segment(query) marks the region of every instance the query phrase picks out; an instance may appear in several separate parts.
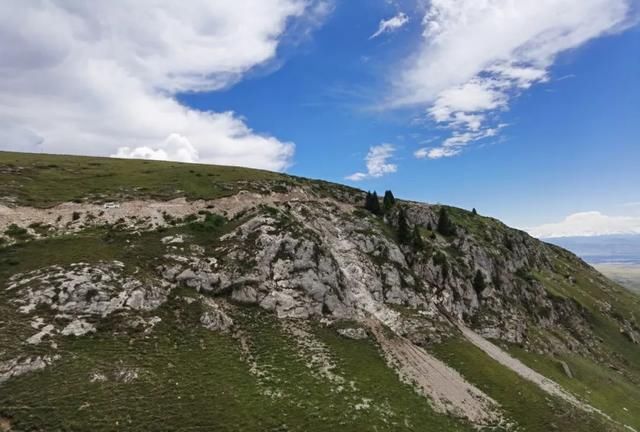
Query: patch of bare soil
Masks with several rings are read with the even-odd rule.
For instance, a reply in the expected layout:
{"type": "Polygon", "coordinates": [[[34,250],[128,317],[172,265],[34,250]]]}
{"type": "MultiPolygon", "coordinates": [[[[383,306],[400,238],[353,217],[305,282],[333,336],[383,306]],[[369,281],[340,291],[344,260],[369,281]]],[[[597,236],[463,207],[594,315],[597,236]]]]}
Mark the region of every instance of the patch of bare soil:
{"type": "Polygon", "coordinates": [[[414,344],[406,338],[391,334],[387,334],[380,324],[370,324],[371,331],[375,336],[388,362],[398,373],[404,381],[414,385],[418,391],[430,400],[434,409],[439,412],[466,419],[472,423],[481,426],[490,426],[504,423],[498,403],[462,377],[459,373],[414,344]]]}
{"type": "MultiPolygon", "coordinates": [[[[266,195],[241,191],[235,195],[214,200],[206,200],[188,201],[183,198],[166,201],[144,200],[135,200],[102,204],[68,202],[46,209],[19,206],[13,207],[0,205],[0,236],[12,223],[25,229],[36,224],[49,227],[53,233],[74,232],[90,226],[112,224],[122,221],[138,229],[144,230],[167,225],[169,220],[185,217],[203,210],[214,212],[230,218],[259,205],[274,205],[284,203],[319,199],[303,188],[298,188],[286,193],[274,193],[266,195]]],[[[334,203],[333,200],[323,199],[334,203]]]]}
{"type": "Polygon", "coordinates": [[[0,417],[0,432],[11,432],[12,430],[12,428],[10,420],[6,418],[2,417],[0,417]]]}

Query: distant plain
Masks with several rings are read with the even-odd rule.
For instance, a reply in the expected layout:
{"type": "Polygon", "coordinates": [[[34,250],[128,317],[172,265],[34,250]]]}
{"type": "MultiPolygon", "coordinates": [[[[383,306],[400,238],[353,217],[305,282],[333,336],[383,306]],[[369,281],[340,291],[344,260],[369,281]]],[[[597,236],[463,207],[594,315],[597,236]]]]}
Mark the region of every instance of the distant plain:
{"type": "Polygon", "coordinates": [[[592,265],[599,271],[609,278],[636,293],[640,294],[640,264],[636,263],[602,263],[592,265]]]}

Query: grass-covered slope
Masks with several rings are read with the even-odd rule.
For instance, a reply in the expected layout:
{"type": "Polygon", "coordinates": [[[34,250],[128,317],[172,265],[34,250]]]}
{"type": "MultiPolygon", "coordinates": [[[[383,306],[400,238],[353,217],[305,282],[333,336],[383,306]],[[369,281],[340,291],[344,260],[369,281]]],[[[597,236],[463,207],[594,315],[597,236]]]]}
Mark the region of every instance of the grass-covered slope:
{"type": "MultiPolygon", "coordinates": [[[[327,182],[313,181],[262,170],[239,167],[111,158],[17,153],[0,151],[0,202],[7,201],[20,205],[47,208],[65,202],[97,201],[101,202],[128,199],[147,199],[168,200],[184,196],[190,200],[203,199],[208,200],[232,195],[241,190],[265,193],[280,191],[293,184],[313,184],[318,191],[328,187],[327,182]]],[[[345,186],[331,185],[332,189],[351,190],[345,186]]]]}
{"type": "MultiPolygon", "coordinates": [[[[0,248],[0,431],[44,430],[387,431],[471,431],[477,429],[456,405],[444,413],[388,355],[368,325],[374,319],[384,323],[388,337],[402,337],[450,367],[495,402],[502,419],[483,428],[494,431],[571,432],[640,430],[640,350],[636,340],[640,298],[616,285],[566,251],[539,242],[492,219],[446,206],[456,232],[450,235],[437,232],[439,207],[398,201],[382,218],[359,208],[365,194],[343,186],[250,169],[159,162],[7,153],[0,154],[0,222],[9,217],[0,248]],[[532,369],[548,377],[594,410],[586,411],[554,395],[490,357],[456,330],[456,320],[469,326],[532,369]],[[420,235],[420,241],[402,242],[398,229],[399,208],[420,235]],[[204,201],[197,206],[175,203],[163,208],[163,201],[181,198],[204,201]],[[124,204],[132,200],[143,200],[136,214],[124,204]],[[101,204],[113,200],[123,207],[109,210],[101,204]],[[481,288],[472,280],[478,272],[485,277],[481,288]],[[90,329],[69,331],[80,320],[90,329]],[[239,190],[256,193],[236,200],[239,190]]],[[[403,360],[408,369],[429,372],[418,356],[403,360]]]]}

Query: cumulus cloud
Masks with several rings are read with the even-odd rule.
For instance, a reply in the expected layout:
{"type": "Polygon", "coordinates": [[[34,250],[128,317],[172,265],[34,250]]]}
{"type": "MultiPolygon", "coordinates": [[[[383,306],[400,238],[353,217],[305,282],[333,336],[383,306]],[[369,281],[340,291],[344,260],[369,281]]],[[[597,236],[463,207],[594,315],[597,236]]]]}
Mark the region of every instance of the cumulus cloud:
{"type": "Polygon", "coordinates": [[[448,129],[456,136],[472,137],[454,150],[443,145],[430,151],[422,148],[416,152],[418,157],[444,157],[458,155],[463,147],[476,140],[486,138],[486,133],[492,129],[500,112],[507,109],[511,98],[534,85],[548,80],[550,68],[558,54],[577,47],[592,39],[623,28],[630,18],[632,0],[550,0],[528,1],[498,0],[432,0],[423,19],[423,38],[416,53],[397,76],[392,105],[399,106],[417,105],[426,107],[428,116],[439,125],[448,129]]]}
{"type": "Polygon", "coordinates": [[[620,234],[640,234],[640,217],[618,216],[609,216],[597,211],[576,213],[568,216],[561,222],[541,225],[527,230],[532,236],[540,238],[550,238],[580,236],[590,236],[620,234]]]}
{"type": "Polygon", "coordinates": [[[397,171],[397,165],[387,162],[392,158],[396,148],[390,144],[381,144],[381,145],[370,147],[367,156],[365,157],[367,172],[357,172],[344,178],[353,181],[361,181],[368,178],[378,178],[397,171]]]}
{"type": "Polygon", "coordinates": [[[26,151],[106,155],[241,165],[282,171],[291,161],[295,145],[252,130],[243,118],[231,112],[202,112],[183,105],[174,97],[180,93],[218,90],[232,85],[253,69],[274,59],[279,44],[294,22],[316,26],[327,9],[323,0],[240,0],[236,1],[194,0],[186,3],[167,0],[110,1],[104,2],[32,1],[9,0],[0,3],[0,136],[3,148],[26,151]]]}
{"type": "Polygon", "coordinates": [[[378,30],[373,34],[371,35],[369,39],[373,39],[383,34],[383,33],[392,32],[397,30],[405,25],[409,22],[409,18],[405,13],[399,12],[398,14],[388,19],[380,21],[378,30]]]}

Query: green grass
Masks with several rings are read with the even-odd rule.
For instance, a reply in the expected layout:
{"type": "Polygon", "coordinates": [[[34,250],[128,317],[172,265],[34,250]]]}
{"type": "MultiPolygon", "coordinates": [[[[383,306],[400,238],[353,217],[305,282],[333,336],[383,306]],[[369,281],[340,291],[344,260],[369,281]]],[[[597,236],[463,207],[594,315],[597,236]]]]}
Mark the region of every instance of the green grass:
{"type": "Polygon", "coordinates": [[[266,171],[237,167],[177,163],[170,162],[89,157],[0,152],[0,197],[14,197],[19,204],[40,207],[49,207],[64,202],[88,199],[106,201],[130,198],[150,198],[165,200],[184,196],[190,199],[212,199],[230,195],[241,189],[260,190],[260,182],[288,184],[296,181],[291,177],[266,171]]]}
{"type": "MultiPolygon", "coordinates": [[[[105,227],[87,229],[76,234],[23,242],[0,248],[0,287],[5,287],[12,275],[31,271],[54,265],[66,266],[75,263],[82,262],[90,264],[105,261],[119,260],[125,264],[125,272],[136,273],[135,277],[141,279],[157,277],[157,266],[163,262],[162,256],[168,249],[161,241],[164,236],[183,234],[186,238],[185,248],[191,243],[203,246],[210,251],[216,246],[219,237],[235,227],[240,221],[228,222],[216,215],[207,214],[203,222],[194,222],[158,231],[148,231],[138,235],[105,227]]],[[[23,341],[34,333],[27,320],[17,312],[16,306],[9,302],[14,293],[0,288],[0,348],[0,361],[11,358],[18,352],[32,352],[36,354],[47,349],[23,345],[23,341]]],[[[47,317],[47,310],[39,311],[40,316],[47,317]]]]}
{"type": "Polygon", "coordinates": [[[197,322],[201,310],[198,301],[188,305],[175,296],[155,313],[164,319],[148,337],[114,324],[116,335],[104,328],[95,335],[65,339],[60,348],[63,358],[47,369],[10,380],[3,385],[0,395],[0,416],[10,418],[16,430],[82,430],[105,431],[119,429],[134,431],[212,430],[219,431],[367,431],[428,430],[448,432],[473,430],[467,426],[431,410],[425,400],[404,384],[386,367],[375,346],[369,341],[353,341],[340,338],[332,330],[317,328],[317,335],[327,344],[338,365],[336,372],[348,377],[341,390],[306,366],[309,359],[294,349],[295,343],[273,315],[256,308],[242,308],[234,317],[249,341],[251,355],[264,375],[258,377],[250,372],[249,362],[245,361],[238,342],[231,337],[204,330],[197,322]],[[120,368],[137,370],[138,378],[127,384],[113,378],[120,368]],[[351,407],[365,398],[371,399],[371,408],[356,410],[351,407]],[[100,373],[109,378],[106,382],[90,382],[93,373],[100,373]]]}
{"type": "Polygon", "coordinates": [[[327,344],[336,355],[338,368],[344,375],[355,381],[361,395],[389,408],[393,415],[389,419],[394,429],[449,431],[462,431],[473,430],[469,426],[458,423],[452,419],[434,412],[424,397],[417,394],[409,385],[400,383],[396,373],[388,367],[385,362],[380,356],[377,346],[370,340],[355,341],[339,336],[333,329],[317,326],[316,333],[323,342],[327,344]]]}
{"type": "Polygon", "coordinates": [[[512,419],[516,419],[522,430],[529,432],[549,432],[553,431],[572,432],[599,431],[597,432],[621,431],[622,429],[608,423],[594,415],[589,415],[572,407],[566,403],[545,393],[531,382],[525,380],[513,372],[503,367],[467,341],[460,339],[451,339],[446,342],[437,346],[432,349],[433,354],[460,372],[467,379],[497,401],[512,419]]]}
{"type": "Polygon", "coordinates": [[[241,361],[237,344],[227,336],[222,336],[202,329],[194,322],[189,326],[176,326],[166,321],[171,319],[170,303],[161,313],[164,321],[152,338],[146,339],[125,334],[114,335],[107,332],[79,338],[67,338],[61,348],[64,358],[47,369],[6,382],[0,397],[0,413],[11,419],[17,430],[127,430],[132,431],[211,430],[230,431],[253,430],[275,430],[280,424],[275,407],[259,393],[245,363],[241,361]],[[135,369],[140,377],[130,383],[116,381],[113,377],[120,367],[135,369]],[[108,382],[90,382],[90,377],[95,371],[110,377],[108,382]]]}
{"type": "Polygon", "coordinates": [[[590,329],[602,342],[602,348],[610,354],[607,360],[635,374],[640,384],[640,349],[623,336],[620,332],[620,319],[635,321],[635,317],[640,317],[640,297],[610,281],[601,275],[591,270],[588,266],[568,257],[566,251],[558,254],[554,265],[555,273],[547,272],[537,273],[536,277],[552,295],[573,300],[580,304],[586,310],[586,319],[590,325],[590,329]],[[603,312],[605,305],[611,309],[607,312],[603,312]]]}
{"type": "Polygon", "coordinates": [[[605,364],[598,364],[593,361],[574,354],[562,354],[556,359],[526,351],[516,346],[510,347],[510,353],[535,370],[559,383],[565,388],[618,421],[631,426],[636,429],[640,428],[640,387],[636,384],[631,383],[628,378],[611,369],[605,364]],[[564,372],[558,360],[566,362],[572,372],[573,378],[569,378],[564,372]]]}

